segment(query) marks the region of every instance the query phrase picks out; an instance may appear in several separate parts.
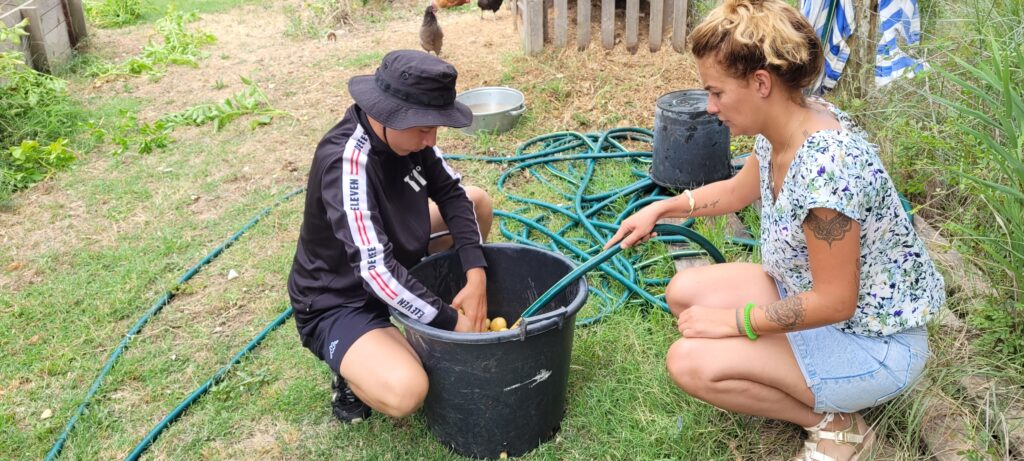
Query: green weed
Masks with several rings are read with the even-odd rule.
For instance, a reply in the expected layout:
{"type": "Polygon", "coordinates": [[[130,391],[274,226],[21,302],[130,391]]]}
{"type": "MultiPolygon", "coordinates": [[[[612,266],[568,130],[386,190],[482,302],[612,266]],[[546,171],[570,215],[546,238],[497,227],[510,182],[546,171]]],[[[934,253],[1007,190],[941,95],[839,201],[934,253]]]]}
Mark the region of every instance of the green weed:
{"type": "Polygon", "coordinates": [[[142,54],[115,65],[100,65],[90,68],[87,75],[100,78],[108,78],[125,75],[137,75],[148,74],[156,76],[162,76],[169,65],[186,65],[197,68],[199,60],[207,58],[208,54],[202,51],[201,47],[215,42],[216,38],[211,34],[201,31],[188,31],[185,25],[198,19],[196,12],[180,12],[172,10],[168,11],[167,15],[156,22],[156,29],[162,38],[160,42],[150,41],[143,49],[142,54]]]}
{"type": "Polygon", "coordinates": [[[46,146],[40,145],[37,141],[31,140],[24,141],[18,146],[8,148],[7,152],[0,152],[0,197],[4,197],[13,192],[45,179],[55,172],[67,168],[76,158],[74,153],[66,147],[67,139],[60,138],[46,146]]]}
{"type": "Polygon", "coordinates": [[[108,129],[94,124],[90,126],[92,139],[97,143],[108,139],[115,147],[112,155],[119,155],[135,149],[139,154],[147,154],[166,147],[173,141],[171,135],[176,128],[182,126],[201,126],[212,123],[215,131],[219,131],[235,119],[248,115],[257,116],[249,122],[251,129],[270,124],[275,116],[291,115],[286,112],[273,108],[265,94],[253,81],[244,77],[239,77],[246,87],[219,103],[207,103],[194,106],[179,112],[164,115],[152,123],[141,123],[134,112],[129,110],[120,110],[117,121],[108,129]]]}
{"type": "Polygon", "coordinates": [[[119,27],[135,23],[140,17],[142,10],[142,0],[92,0],[84,3],[85,12],[92,23],[98,27],[102,28],[119,27]]]}
{"type": "MultiPolygon", "coordinates": [[[[74,160],[74,155],[67,146],[67,139],[78,131],[81,111],[68,94],[65,82],[58,78],[38,72],[26,65],[20,52],[16,51],[0,52],[0,140],[0,199],[6,198],[10,193],[28,186],[47,177],[55,171],[65,168],[74,160]]],[[[26,36],[25,28],[28,23],[27,19],[11,28],[0,24],[0,42],[20,43],[22,37],[26,36]]]]}
{"type": "Polygon", "coordinates": [[[163,116],[152,125],[158,130],[162,131],[184,125],[193,126],[200,126],[213,122],[214,131],[218,131],[233,120],[244,115],[254,115],[259,116],[250,122],[250,127],[254,128],[271,123],[274,116],[285,115],[289,113],[272,108],[266,96],[255,83],[244,77],[240,79],[246,86],[243,90],[219,103],[200,104],[184,111],[163,116]]]}

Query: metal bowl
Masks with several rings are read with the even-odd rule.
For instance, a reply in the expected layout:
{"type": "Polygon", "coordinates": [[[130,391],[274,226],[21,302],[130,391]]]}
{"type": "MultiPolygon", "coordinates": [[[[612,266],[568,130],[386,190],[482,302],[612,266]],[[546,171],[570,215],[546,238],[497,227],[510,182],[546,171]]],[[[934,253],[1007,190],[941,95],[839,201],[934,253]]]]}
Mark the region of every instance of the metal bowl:
{"type": "Polygon", "coordinates": [[[471,126],[459,129],[464,133],[472,135],[479,131],[485,131],[497,134],[511,130],[526,110],[524,95],[517,90],[507,87],[481,87],[458,94],[456,100],[468,106],[473,113],[473,120],[471,126]]]}

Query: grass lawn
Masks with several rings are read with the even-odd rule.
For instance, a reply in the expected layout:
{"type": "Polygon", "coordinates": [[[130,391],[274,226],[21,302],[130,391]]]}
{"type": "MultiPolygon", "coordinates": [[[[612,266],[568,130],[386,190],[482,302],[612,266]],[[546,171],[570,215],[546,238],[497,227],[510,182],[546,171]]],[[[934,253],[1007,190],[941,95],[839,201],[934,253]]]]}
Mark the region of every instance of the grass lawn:
{"type": "MultiPolygon", "coordinates": [[[[201,19],[192,25],[216,36],[197,68],[172,66],[162,78],[138,77],[99,81],[71,74],[71,91],[91,113],[96,126],[112,130],[127,112],[146,122],[203,103],[220,101],[241,90],[240,75],[254,80],[274,107],[289,113],[253,130],[245,117],[215,132],[211,125],[177,128],[171,144],[146,156],[128,151],[112,157],[110,141],[82,154],[75,167],[12,197],[0,214],[0,459],[41,459],[56,440],[113,348],[144,311],[189,268],[277,198],[303,185],[316,142],[351,102],[345,87],[349,77],[372,72],[383,53],[395,48],[418,48],[419,5],[392,4],[386,20],[355,21],[334,42],[308,32],[296,15],[303,2],[177,1],[178,10],[199,9],[201,19]]],[[[63,459],[122,459],[161,418],[217,370],[287,306],[286,280],[301,220],[302,195],[281,205],[178,291],[176,298],[136,337],[108,377],[64,448],[63,459]]],[[[681,393],[668,378],[663,359],[668,347],[678,336],[672,317],[634,301],[600,323],[576,331],[569,381],[568,410],[559,435],[522,459],[782,459],[799,446],[799,428],[788,424],[723,412],[681,393]]],[[[291,319],[181,418],[146,453],[149,459],[458,459],[434,440],[421,413],[399,421],[376,415],[362,425],[340,426],[329,412],[329,370],[301,346],[291,319]]],[[[559,131],[599,131],[622,126],[652,127],[655,98],[672,90],[699,87],[692,58],[670,51],[630,55],[623,50],[548,51],[536,58],[523,57],[509,12],[481,21],[475,9],[463,8],[439,15],[447,37],[443,57],[460,69],[459,89],[506,84],[525,93],[529,110],[514,131],[498,136],[468,137],[454,130],[443,130],[439,144],[450,153],[509,156],[518,144],[537,135],[559,131]]],[[[869,412],[869,420],[878,421],[884,445],[878,459],[920,459],[920,400],[909,395],[869,412]]],[[[109,30],[94,29],[88,52],[95,59],[118,62],[138,52],[169,2],[148,3],[139,25],[109,30]]],[[[506,165],[453,161],[469,183],[490,190],[500,210],[519,207],[498,194],[494,184],[506,165]]],[[[939,336],[931,374],[955,380],[957,342],[939,336]]],[[[513,185],[520,194],[543,196],[545,187],[525,176],[513,185]]],[[[601,178],[603,184],[627,184],[635,179],[621,169],[601,178]]],[[[722,243],[721,221],[700,224],[714,242],[722,243]]],[[[592,295],[585,314],[595,312],[599,298],[592,295]]],[[[743,251],[728,251],[730,260],[749,258],[743,251]]],[[[667,263],[654,272],[671,276],[667,263]]]]}

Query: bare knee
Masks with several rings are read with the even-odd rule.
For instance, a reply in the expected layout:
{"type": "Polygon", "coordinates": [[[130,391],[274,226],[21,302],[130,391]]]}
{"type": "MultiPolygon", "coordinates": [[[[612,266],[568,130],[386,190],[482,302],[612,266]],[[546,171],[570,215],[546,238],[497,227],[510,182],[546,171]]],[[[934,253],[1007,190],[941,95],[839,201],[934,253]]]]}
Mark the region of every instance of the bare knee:
{"type": "Polygon", "coordinates": [[[698,293],[699,287],[699,283],[695,283],[696,278],[694,269],[686,269],[676,274],[670,281],[665,290],[665,298],[668,305],[673,316],[677,317],[684,310],[693,305],[698,293]]]}
{"type": "Polygon", "coordinates": [[[704,347],[708,340],[703,339],[683,338],[678,340],[669,348],[666,359],[666,365],[670,376],[677,386],[690,395],[701,397],[712,384],[706,360],[709,351],[704,347]]]}
{"type": "Polygon", "coordinates": [[[374,409],[389,416],[399,418],[411,415],[422,405],[428,390],[428,381],[425,372],[421,370],[411,370],[406,373],[395,373],[382,383],[380,391],[381,398],[378,398],[374,409]]]}
{"type": "Polygon", "coordinates": [[[487,192],[479,187],[471,186],[464,186],[468,197],[472,201],[479,225],[482,238],[486,241],[488,236],[493,218],[493,201],[487,192]]]}

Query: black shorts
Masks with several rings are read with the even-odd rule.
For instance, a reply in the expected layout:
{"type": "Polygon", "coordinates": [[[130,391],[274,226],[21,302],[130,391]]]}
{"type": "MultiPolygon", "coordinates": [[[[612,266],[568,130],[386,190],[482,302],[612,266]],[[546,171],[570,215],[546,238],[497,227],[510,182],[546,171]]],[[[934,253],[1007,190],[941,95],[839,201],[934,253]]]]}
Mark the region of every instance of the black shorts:
{"type": "Polygon", "coordinates": [[[340,373],[340,363],[350,347],[364,334],[372,330],[392,326],[387,306],[375,298],[371,297],[363,307],[349,307],[341,306],[330,310],[314,318],[297,325],[302,344],[328,365],[333,372],[340,373]]]}

